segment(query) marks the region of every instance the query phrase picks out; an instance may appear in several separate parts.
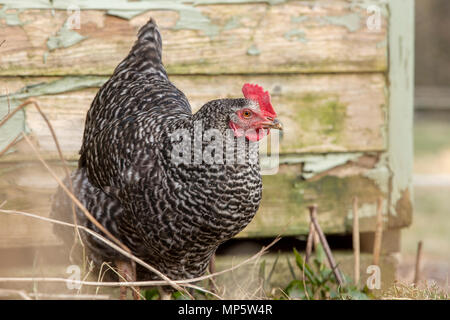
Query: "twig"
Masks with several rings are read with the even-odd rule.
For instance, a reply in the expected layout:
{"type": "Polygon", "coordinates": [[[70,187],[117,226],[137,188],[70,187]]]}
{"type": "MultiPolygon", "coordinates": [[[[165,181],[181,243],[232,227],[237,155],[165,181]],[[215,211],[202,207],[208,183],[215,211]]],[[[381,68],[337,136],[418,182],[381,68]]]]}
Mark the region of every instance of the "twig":
{"type": "Polygon", "coordinates": [[[381,252],[382,235],[383,231],[382,202],[383,201],[381,197],[379,197],[377,203],[377,207],[376,226],[374,239],[373,256],[373,265],[379,265],[380,254],[381,252]]]}
{"type": "Polygon", "coordinates": [[[18,140],[20,137],[22,133],[19,133],[4,149],[0,151],[0,157],[4,155],[18,140]]]}
{"type": "Polygon", "coordinates": [[[306,247],[305,255],[305,259],[306,263],[309,263],[309,259],[311,255],[312,251],[313,242],[314,242],[315,233],[314,226],[312,222],[310,222],[309,226],[309,230],[306,247]]]}
{"type": "Polygon", "coordinates": [[[109,300],[111,296],[107,295],[87,294],[61,294],[35,293],[29,293],[28,295],[31,297],[39,298],[58,299],[70,299],[75,300],[82,299],[82,300],[86,299],[105,300],[109,300]]]}
{"type": "MultiPolygon", "coordinates": [[[[34,281],[51,282],[69,282],[75,284],[79,284],[91,286],[103,286],[107,287],[128,286],[161,286],[173,283],[180,285],[186,285],[190,283],[204,280],[221,275],[234,270],[262,256],[267,250],[278,242],[281,238],[277,237],[268,245],[262,248],[259,252],[238,264],[230,268],[211,274],[195,278],[182,280],[170,280],[170,282],[166,280],[148,281],[139,281],[123,283],[124,282],[91,282],[87,281],[71,280],[63,278],[0,278],[0,282],[7,282],[22,281],[26,282],[34,280],[34,281]]],[[[151,271],[155,269],[138,258],[128,253],[109,240],[97,233],[83,226],[78,227],[115,249],[122,254],[142,265],[151,271]]],[[[70,227],[75,227],[73,224],[45,217],[30,213],[12,210],[8,210],[0,209],[0,212],[8,214],[16,214],[26,216],[45,221],[70,227]]]]}
{"type": "Polygon", "coordinates": [[[421,241],[418,242],[416,257],[415,268],[415,272],[414,279],[413,283],[417,286],[421,278],[421,270],[422,252],[423,242],[421,241]]]}
{"type": "Polygon", "coordinates": [[[30,294],[28,294],[25,292],[21,290],[5,289],[0,289],[0,296],[6,296],[8,297],[12,295],[17,295],[24,299],[25,300],[33,300],[30,298],[30,294]]]}
{"type": "MultiPolygon", "coordinates": [[[[79,227],[77,223],[74,204],[76,204],[91,222],[98,228],[115,242],[119,246],[116,246],[111,242],[99,235],[96,237],[101,237],[100,239],[132,260],[140,264],[156,274],[164,280],[164,284],[168,284],[174,287],[176,290],[183,291],[190,297],[193,298],[186,290],[180,287],[173,281],[163,274],[143,261],[133,255],[130,250],[99,223],[79,201],[73,194],[73,188],[72,183],[69,178],[70,191],[43,159],[28,137],[23,132],[22,134],[24,138],[33,150],[38,158],[58,183],[63,190],[71,199],[74,218],[74,224],[70,225],[78,231],[79,227]],[[123,251],[119,250],[121,246],[123,251]]],[[[34,99],[29,99],[20,105],[0,121],[0,126],[1,126],[20,110],[29,104],[33,104],[41,115],[49,128],[55,143],[58,153],[66,171],[66,175],[70,176],[70,173],[68,169],[55,133],[48,119],[40,108],[38,103],[34,99]]],[[[253,256],[256,258],[263,254],[267,249],[277,242],[281,238],[277,237],[269,246],[263,247],[259,254],[253,256]]],[[[218,275],[233,270],[231,269],[209,275],[211,278],[218,275]]],[[[186,285],[197,289],[205,292],[205,290],[192,285],[186,285]]],[[[83,227],[85,231],[92,234],[92,231],[83,227]]],[[[199,277],[207,280],[208,276],[199,277]]],[[[209,293],[219,298],[218,296],[210,292],[209,293]]],[[[245,263],[242,263],[235,267],[236,268],[245,263]]],[[[9,102],[9,94],[8,96],[8,104],[9,102]]],[[[248,259],[246,260],[250,261],[253,259],[248,259]]],[[[192,278],[190,282],[194,282],[192,278]]]]}
{"type": "MultiPolygon", "coordinates": [[[[25,133],[22,133],[22,135],[40,161],[53,177],[68,196],[71,198],[72,202],[76,204],[91,222],[111,239],[129,255],[135,257],[132,260],[138,259],[131,254],[131,250],[127,247],[106,229],[97,221],[83,205],[64,184],[41,156],[35,147],[25,133]]],[[[53,129],[47,118],[40,108],[37,102],[31,99],[26,101],[16,108],[1,121],[0,122],[0,127],[22,108],[29,104],[33,104],[37,109],[48,125],[56,144],[58,152],[64,164],[65,162],[60,147],[53,129]]],[[[146,265],[148,269],[157,274],[158,276],[167,281],[177,290],[185,292],[188,296],[192,297],[187,291],[175,284],[166,276],[141,260],[146,265]]],[[[76,216],[73,206],[74,220],[74,225],[77,231],[78,230],[78,226],[76,222],[76,216]]],[[[72,185],[70,182],[70,188],[72,185]]]]}
{"type": "Polygon", "coordinates": [[[317,205],[313,205],[308,207],[310,212],[310,218],[314,225],[315,230],[317,233],[326,255],[331,268],[337,280],[339,285],[341,286],[345,283],[335,261],[327,241],[325,236],[317,220],[317,205]]]}
{"type": "Polygon", "coordinates": [[[33,150],[40,161],[53,177],[57,182],[60,186],[77,206],[83,211],[86,216],[91,222],[111,239],[118,245],[126,251],[131,252],[126,246],[99,223],[89,212],[84,206],[71,192],[64,184],[61,180],[56,174],[49,166],[39,153],[36,148],[31,141],[26,135],[27,134],[22,133],[22,135],[26,141],[30,146],[33,150]]]}
{"type": "Polygon", "coordinates": [[[310,300],[309,293],[308,295],[306,283],[305,271],[305,267],[306,263],[305,259],[304,259],[302,267],[302,278],[304,291],[306,296],[308,300],[310,300]]]}
{"type": "Polygon", "coordinates": [[[359,285],[360,277],[360,243],[359,222],[358,201],[358,197],[354,197],[353,200],[353,229],[352,238],[353,242],[354,264],[354,282],[357,287],[359,285]]]}
{"type": "MultiPolygon", "coordinates": [[[[123,249],[111,241],[90,229],[83,226],[78,226],[78,227],[106,244],[120,253],[146,268],[147,269],[161,277],[161,278],[165,280],[161,282],[164,284],[156,284],[159,285],[170,285],[177,290],[185,292],[186,290],[183,289],[173,281],[153,267],[123,249]]],[[[75,228],[75,225],[70,223],[57,220],[25,212],[18,211],[12,210],[6,210],[0,209],[0,212],[11,214],[16,214],[31,217],[45,221],[67,226],[75,228]]],[[[125,283],[121,282],[113,282],[119,286],[125,286],[125,283]]],[[[76,283],[85,284],[90,282],[83,282],[72,280],[74,281],[70,283],[76,283]]]]}
{"type": "MultiPolygon", "coordinates": [[[[73,188],[72,181],[70,178],[70,172],[67,164],[62,152],[60,145],[53,127],[45,114],[41,109],[38,102],[33,99],[29,99],[24,102],[17,107],[10,113],[10,105],[9,92],[7,92],[8,106],[8,112],[7,116],[3,118],[0,122],[0,127],[5,123],[16,113],[20,110],[31,104],[35,107],[45,122],[50,132],[53,139],[61,162],[66,175],[69,179],[69,188],[72,194],[73,192],[73,188]]],[[[17,141],[20,135],[18,135],[0,154],[1,157],[9,149],[17,141]]],[[[76,213],[74,203],[72,200],[71,206],[74,223],[78,227],[76,216],[76,213]]],[[[79,233],[78,229],[76,226],[75,230],[78,237],[82,246],[84,247],[81,236],[79,233]]]]}

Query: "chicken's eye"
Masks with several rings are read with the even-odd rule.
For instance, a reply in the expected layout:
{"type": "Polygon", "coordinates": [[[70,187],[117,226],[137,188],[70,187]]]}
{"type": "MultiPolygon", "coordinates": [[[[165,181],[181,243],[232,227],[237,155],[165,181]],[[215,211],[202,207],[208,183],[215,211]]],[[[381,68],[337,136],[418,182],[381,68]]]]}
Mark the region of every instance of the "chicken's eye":
{"type": "Polygon", "coordinates": [[[248,110],[244,110],[242,114],[244,118],[250,118],[252,116],[252,112],[248,110]]]}

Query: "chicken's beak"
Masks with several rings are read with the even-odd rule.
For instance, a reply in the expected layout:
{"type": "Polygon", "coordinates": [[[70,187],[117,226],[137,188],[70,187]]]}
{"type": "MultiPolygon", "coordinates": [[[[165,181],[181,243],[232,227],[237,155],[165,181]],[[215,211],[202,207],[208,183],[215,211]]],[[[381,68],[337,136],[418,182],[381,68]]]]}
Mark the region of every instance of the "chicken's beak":
{"type": "Polygon", "coordinates": [[[283,128],[281,124],[277,118],[273,119],[267,118],[267,121],[263,122],[262,124],[263,128],[268,129],[272,129],[283,130],[283,128]]]}

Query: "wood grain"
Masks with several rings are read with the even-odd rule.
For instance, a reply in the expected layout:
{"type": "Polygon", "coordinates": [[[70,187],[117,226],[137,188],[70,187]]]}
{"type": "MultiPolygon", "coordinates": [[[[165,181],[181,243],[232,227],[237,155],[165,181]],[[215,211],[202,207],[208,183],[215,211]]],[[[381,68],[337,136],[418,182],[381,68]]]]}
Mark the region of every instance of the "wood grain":
{"type": "MultiPolygon", "coordinates": [[[[308,234],[309,222],[307,206],[315,203],[319,204],[318,219],[324,231],[329,234],[340,234],[350,232],[352,228],[352,198],[357,195],[363,208],[360,220],[360,232],[374,231],[377,199],[381,197],[386,200],[388,196],[384,191],[388,186],[388,178],[383,186],[369,178],[368,172],[373,169],[376,157],[365,156],[306,180],[302,178],[302,163],[291,165],[281,165],[277,175],[263,176],[263,198],[260,209],[252,222],[238,237],[270,237],[281,234],[286,236],[308,234]]],[[[49,216],[52,194],[56,191],[57,183],[40,163],[33,162],[0,163],[0,201],[8,201],[2,209],[25,211],[45,216],[49,216]]],[[[50,224],[25,217],[6,215],[0,212],[0,248],[59,244],[59,242],[52,233],[50,224]]],[[[58,162],[52,162],[51,168],[63,179],[64,171],[58,162]]],[[[75,168],[74,161],[71,168],[75,168]]]]}
{"type": "MultiPolygon", "coordinates": [[[[213,99],[242,96],[241,89],[243,83],[250,82],[260,84],[271,93],[274,107],[284,128],[280,142],[280,153],[310,153],[372,151],[381,151],[386,148],[385,133],[386,110],[385,101],[385,77],[379,74],[367,74],[361,75],[349,74],[345,75],[234,76],[172,76],[172,80],[188,97],[195,111],[208,101],[213,99]]],[[[88,88],[83,90],[35,97],[53,125],[63,150],[68,159],[76,160],[83,133],[85,115],[98,88],[88,88]]],[[[56,150],[48,128],[36,110],[28,108],[26,112],[27,124],[39,144],[40,149],[49,159],[54,157],[56,150]]],[[[23,87],[34,83],[55,81],[55,78],[0,78],[0,87],[8,87],[11,93],[23,87]]],[[[8,161],[28,159],[30,154],[26,148],[21,154],[12,154],[2,157],[0,161],[8,161]]]]}
{"type": "Polygon", "coordinates": [[[81,10],[81,29],[74,31],[87,38],[72,46],[50,51],[47,45],[48,38],[56,35],[68,17],[64,10],[52,12],[48,10],[24,10],[18,14],[23,26],[1,25],[0,38],[7,40],[0,49],[0,75],[78,75],[82,74],[109,75],[134,43],[136,32],[150,17],[154,17],[160,26],[164,42],[163,59],[169,73],[175,74],[310,73],[339,72],[370,72],[387,70],[387,52],[386,48],[387,24],[383,15],[380,30],[369,30],[365,23],[369,16],[363,6],[352,5],[347,1],[315,1],[314,3],[295,1],[273,5],[262,3],[252,3],[229,5],[205,5],[195,6],[206,20],[203,30],[191,30],[179,25],[180,14],[176,11],[149,11],[128,21],[108,15],[103,11],[81,10]]]}

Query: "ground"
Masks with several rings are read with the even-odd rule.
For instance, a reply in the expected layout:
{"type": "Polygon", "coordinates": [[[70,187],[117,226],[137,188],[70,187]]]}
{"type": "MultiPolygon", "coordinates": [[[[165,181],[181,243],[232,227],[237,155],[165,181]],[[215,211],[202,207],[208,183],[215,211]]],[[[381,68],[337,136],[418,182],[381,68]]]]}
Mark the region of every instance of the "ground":
{"type": "Polygon", "coordinates": [[[436,281],[442,287],[448,287],[450,263],[450,138],[449,116],[445,114],[438,114],[425,116],[420,113],[416,115],[414,130],[415,142],[414,189],[414,207],[413,224],[403,232],[402,243],[402,261],[399,272],[399,278],[408,281],[412,281],[414,274],[415,257],[418,241],[423,240],[423,279],[436,281]]]}

